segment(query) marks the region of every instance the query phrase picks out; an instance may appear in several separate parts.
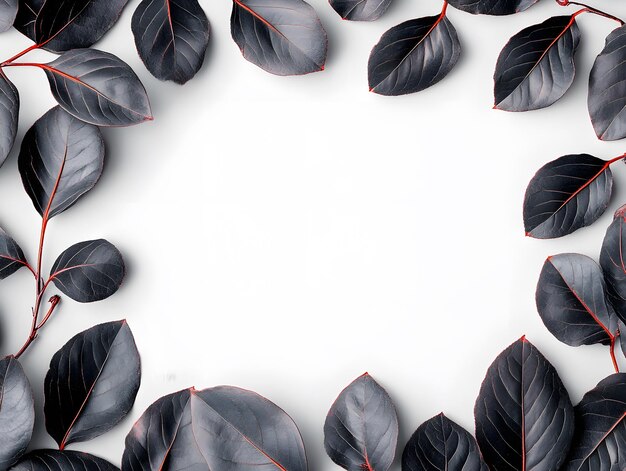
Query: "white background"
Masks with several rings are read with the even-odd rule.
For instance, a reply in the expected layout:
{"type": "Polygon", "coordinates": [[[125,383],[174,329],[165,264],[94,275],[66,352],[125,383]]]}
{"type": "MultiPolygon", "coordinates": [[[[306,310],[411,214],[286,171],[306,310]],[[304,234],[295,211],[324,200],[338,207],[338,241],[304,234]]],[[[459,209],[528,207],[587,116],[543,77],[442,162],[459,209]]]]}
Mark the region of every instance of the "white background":
{"type": "MultiPolygon", "coordinates": [[[[379,21],[367,24],[342,21],[325,0],[311,0],[330,36],[326,71],[293,78],[271,76],[244,60],[229,34],[230,1],[203,0],[202,4],[212,24],[212,39],[203,70],[184,87],[158,81],[149,75],[136,54],[129,23],[138,1],[132,1],[116,26],[96,47],[115,53],[135,68],[150,94],[155,121],[131,128],[105,130],[107,153],[104,175],[96,188],[75,206],[51,221],[44,255],[48,270],[58,253],[77,241],[103,237],[121,248],[129,273],[119,293],[100,303],[82,305],[66,298],[22,361],[36,392],[38,421],[33,446],[54,447],[42,424],[42,384],[51,355],[73,335],[98,323],[127,317],[142,356],[142,385],[132,414],[109,434],[69,448],[93,452],[119,465],[125,435],[145,408],[162,395],[193,385],[199,389],[225,383],[255,390],[282,406],[301,427],[312,471],[336,469],[324,453],[322,428],[327,410],[342,387],[367,370],[389,391],[399,411],[401,448],[417,425],[441,411],[472,431],[474,402],[487,367],[499,352],[524,334],[554,363],[575,402],[612,370],[607,347],[570,348],[549,335],[537,314],[534,299],[536,281],[546,255],[574,250],[596,258],[613,211],[626,201],[626,168],[614,165],[615,193],[608,211],[594,226],[554,241],[525,239],[521,215],[524,189],[538,167],[563,154],[587,152],[607,159],[625,152],[626,143],[597,141],[587,114],[586,91],[589,68],[615,23],[589,14],[577,18],[582,32],[575,84],[560,102],[544,110],[515,115],[492,110],[492,73],[498,53],[511,35],[550,16],[576,11],[547,0],[513,17],[477,17],[449,8],[449,17],[457,29],[463,48],[462,60],[447,78],[427,91],[403,97],[382,97],[368,92],[366,68],[369,51],[384,31],[404,20],[439,13],[441,2],[398,0],[379,21]]],[[[22,133],[53,104],[44,74],[36,69],[14,68],[7,71],[22,93],[19,142],[0,172],[0,223],[20,244],[29,257],[35,258],[40,219],[23,189],[16,165],[22,133]]],[[[28,334],[34,285],[25,269],[0,284],[1,351],[15,352],[28,334]]],[[[7,58],[31,43],[14,30],[0,37],[0,57],[7,58]]],[[[594,4],[626,18],[626,5],[610,0],[596,0],[594,4]]],[[[49,61],[53,55],[36,51],[28,59],[49,61]]]]}

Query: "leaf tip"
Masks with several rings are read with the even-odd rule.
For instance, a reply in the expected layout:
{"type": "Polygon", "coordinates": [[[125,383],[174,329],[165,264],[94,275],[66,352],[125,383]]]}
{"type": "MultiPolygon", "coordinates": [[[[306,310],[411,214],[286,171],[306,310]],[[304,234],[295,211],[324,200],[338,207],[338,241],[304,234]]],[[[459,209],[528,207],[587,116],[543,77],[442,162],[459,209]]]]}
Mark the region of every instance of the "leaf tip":
{"type": "Polygon", "coordinates": [[[528,343],[528,339],[527,341],[526,335],[522,335],[522,336],[519,341],[523,343],[528,343]]]}

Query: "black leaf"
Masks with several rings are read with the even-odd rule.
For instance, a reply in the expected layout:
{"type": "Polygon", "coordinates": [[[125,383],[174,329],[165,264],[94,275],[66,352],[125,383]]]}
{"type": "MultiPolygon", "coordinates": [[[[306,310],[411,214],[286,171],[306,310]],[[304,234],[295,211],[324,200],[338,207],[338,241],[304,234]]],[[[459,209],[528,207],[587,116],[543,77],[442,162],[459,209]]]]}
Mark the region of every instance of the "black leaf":
{"type": "Polygon", "coordinates": [[[119,471],[117,467],[105,460],[86,453],[75,451],[41,450],[36,450],[23,457],[11,471],[114,471],[119,471]]]}
{"type": "Polygon", "coordinates": [[[355,21],[372,21],[376,20],[382,16],[388,8],[392,1],[393,0],[328,0],[333,8],[343,19],[355,21]]]}
{"type": "Polygon", "coordinates": [[[4,163],[14,144],[15,138],[17,133],[19,109],[20,104],[18,90],[9,80],[1,69],[0,71],[0,124],[2,131],[0,134],[0,166],[4,163]]]}
{"type": "Polygon", "coordinates": [[[540,0],[450,0],[449,3],[454,7],[473,14],[500,15],[508,15],[520,12],[525,10],[540,0]]]}
{"type": "Polygon", "coordinates": [[[18,10],[18,0],[0,0],[0,32],[4,32],[8,30],[13,26],[18,10]]]}
{"type": "Polygon", "coordinates": [[[12,237],[7,234],[4,230],[0,228],[0,280],[4,279],[11,275],[24,266],[28,266],[25,256],[22,250],[12,237]]]}
{"type": "Polygon", "coordinates": [[[606,283],[608,296],[612,305],[615,309],[617,315],[626,323],[626,226],[625,222],[626,212],[626,206],[622,206],[615,214],[613,221],[607,230],[600,254],[600,263],[606,283]]]}

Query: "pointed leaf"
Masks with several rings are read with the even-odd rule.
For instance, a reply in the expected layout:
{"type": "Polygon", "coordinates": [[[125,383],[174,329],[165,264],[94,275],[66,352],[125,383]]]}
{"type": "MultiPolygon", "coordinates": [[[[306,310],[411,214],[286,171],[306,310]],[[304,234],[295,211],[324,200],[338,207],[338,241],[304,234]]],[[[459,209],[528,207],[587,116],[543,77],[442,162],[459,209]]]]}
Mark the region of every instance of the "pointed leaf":
{"type": "Polygon", "coordinates": [[[564,95],[573,82],[575,73],[574,56],[580,40],[580,32],[574,16],[558,16],[550,18],[542,23],[525,28],[511,38],[500,53],[495,69],[494,80],[495,108],[507,111],[525,111],[543,108],[551,105],[564,95]]]}
{"type": "Polygon", "coordinates": [[[17,14],[18,8],[18,0],[0,0],[0,32],[4,32],[10,29],[14,22],[17,14]]]}
{"type": "Polygon", "coordinates": [[[119,471],[117,467],[105,460],[86,453],[74,451],[42,450],[36,450],[23,457],[16,466],[11,469],[11,471],[110,471],[119,471]]]}
{"type": "Polygon", "coordinates": [[[342,391],[330,409],[324,427],[324,441],[327,454],[338,465],[350,471],[361,471],[365,469],[372,471],[387,471],[391,465],[396,453],[398,433],[398,422],[395,409],[389,395],[367,372],[355,380],[342,391]]]}
{"type": "Polygon", "coordinates": [[[381,95],[394,96],[418,92],[431,86],[443,79],[456,64],[460,56],[461,48],[455,28],[445,15],[445,7],[440,15],[406,21],[388,30],[374,47],[370,55],[368,65],[368,77],[370,90],[381,95]]]}
{"type": "Polygon", "coordinates": [[[20,104],[18,90],[9,80],[4,73],[0,69],[0,125],[1,129],[0,136],[0,167],[4,162],[12,149],[17,133],[19,109],[20,104]]]}
{"type": "Polygon", "coordinates": [[[98,325],[79,333],[71,339],[53,356],[45,381],[45,404],[44,408],[47,431],[62,448],[71,443],[89,440],[102,434],[114,427],[125,417],[133,406],[140,383],[141,371],[139,354],[131,331],[126,321],[117,321],[98,325]]]}
{"type": "Polygon", "coordinates": [[[79,119],[100,126],[126,126],[140,123],[152,119],[150,107],[146,91],[136,75],[129,66],[114,55],[93,49],[74,49],[65,53],[54,61],[40,66],[45,72],[50,83],[52,94],[63,109],[79,119]]]}
{"type": "Polygon", "coordinates": [[[233,8],[231,18],[231,32],[233,39],[240,49],[244,58],[268,72],[278,75],[301,75],[323,70],[326,59],[327,47],[327,36],[316,12],[310,5],[302,0],[233,0],[233,8]]]}
{"type": "Polygon", "coordinates": [[[563,471],[619,471],[625,469],[626,463],[626,373],[618,373],[610,376],[601,381],[595,388],[587,393],[576,407],[576,432],[568,460],[563,471]]]}
{"type": "Polygon", "coordinates": [[[376,20],[382,16],[388,8],[392,1],[393,0],[329,0],[332,7],[343,19],[355,21],[372,21],[376,20]]]}
{"type": "Polygon", "coordinates": [[[137,49],[142,60],[152,75],[161,80],[170,80],[183,85],[198,72],[203,63],[209,39],[209,22],[202,8],[196,0],[143,0],[136,9],[132,19],[132,29],[137,49]]]}
{"type": "Polygon", "coordinates": [[[470,433],[441,413],[422,424],[410,438],[404,450],[402,458],[402,471],[488,471],[487,466],[482,459],[477,443],[470,433]]]}
{"type": "Polygon", "coordinates": [[[0,229],[0,280],[4,279],[11,275],[24,266],[27,266],[27,262],[24,254],[22,250],[12,237],[7,234],[1,227],[0,229]]]}
{"type": "Polygon", "coordinates": [[[25,452],[30,442],[33,430],[35,417],[33,393],[29,382],[19,362],[12,356],[0,359],[0,469],[5,470],[15,463],[20,456],[25,452]]]}
{"type": "Polygon", "coordinates": [[[500,15],[508,15],[520,12],[525,10],[540,0],[450,0],[449,4],[456,8],[473,14],[500,15]]]}
{"type": "Polygon", "coordinates": [[[606,284],[610,302],[615,309],[616,314],[626,323],[626,205],[623,206],[615,213],[613,221],[607,230],[600,254],[600,263],[606,284]]]}
{"type": "Polygon", "coordinates": [[[58,106],[56,106],[43,115],[27,132],[24,137],[18,160],[19,169],[25,189],[39,214],[46,219],[51,218],[71,207],[81,196],[93,188],[102,173],[105,149],[103,138],[99,128],[77,119],[58,106]]]}
{"type": "Polygon", "coordinates": [[[574,431],[574,413],[569,397],[555,369],[531,343],[522,338],[503,351],[490,366],[482,386],[475,406],[476,436],[483,456],[492,471],[514,470],[525,471],[555,471],[564,462],[574,431]]]}
{"type": "Polygon", "coordinates": [[[531,180],[527,188],[524,201],[524,223],[527,236],[542,239],[561,237],[593,223],[602,215],[608,206],[612,191],[613,179],[609,166],[613,161],[606,161],[587,154],[563,156],[544,165],[531,180]]]}
{"type": "Polygon", "coordinates": [[[51,270],[50,277],[59,290],[76,301],[85,303],[102,300],[114,294],[122,283],[125,273],[125,266],[121,254],[115,246],[103,239],[77,243],[64,251],[56,260],[51,270]]]}

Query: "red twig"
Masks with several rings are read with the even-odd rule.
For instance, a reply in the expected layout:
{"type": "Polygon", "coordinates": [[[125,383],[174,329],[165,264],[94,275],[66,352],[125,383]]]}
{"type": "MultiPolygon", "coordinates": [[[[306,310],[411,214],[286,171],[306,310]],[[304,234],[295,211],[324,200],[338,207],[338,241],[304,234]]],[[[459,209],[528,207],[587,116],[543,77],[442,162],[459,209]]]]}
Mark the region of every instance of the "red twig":
{"type": "Polygon", "coordinates": [[[573,1],[565,0],[556,0],[557,4],[561,6],[565,6],[574,5],[583,7],[584,8],[575,14],[578,14],[584,12],[588,12],[613,20],[617,22],[622,26],[626,23],[622,19],[586,4],[573,1]]]}

